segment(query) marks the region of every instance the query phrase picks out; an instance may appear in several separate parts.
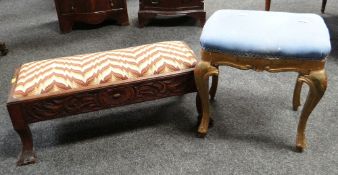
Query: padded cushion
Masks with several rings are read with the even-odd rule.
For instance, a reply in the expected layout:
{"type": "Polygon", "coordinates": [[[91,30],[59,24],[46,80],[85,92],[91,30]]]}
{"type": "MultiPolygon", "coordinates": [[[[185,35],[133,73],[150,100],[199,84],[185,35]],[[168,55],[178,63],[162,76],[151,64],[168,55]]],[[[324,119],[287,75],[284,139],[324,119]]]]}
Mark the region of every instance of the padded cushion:
{"type": "Polygon", "coordinates": [[[22,65],[19,70],[14,91],[13,97],[16,98],[66,91],[70,89],[87,88],[96,85],[113,83],[122,80],[133,79],[178,71],[195,67],[196,62],[196,58],[193,52],[184,42],[178,41],[168,41],[124,49],[67,57],[33,62],[22,65]]]}
{"type": "Polygon", "coordinates": [[[202,46],[206,51],[211,51],[238,54],[240,55],[259,56],[271,58],[311,59],[316,60],[324,59],[329,53],[331,49],[330,38],[328,30],[323,20],[320,16],[313,14],[299,14],[279,12],[251,11],[239,10],[219,10],[212,15],[205,24],[200,41],[202,46]]]}

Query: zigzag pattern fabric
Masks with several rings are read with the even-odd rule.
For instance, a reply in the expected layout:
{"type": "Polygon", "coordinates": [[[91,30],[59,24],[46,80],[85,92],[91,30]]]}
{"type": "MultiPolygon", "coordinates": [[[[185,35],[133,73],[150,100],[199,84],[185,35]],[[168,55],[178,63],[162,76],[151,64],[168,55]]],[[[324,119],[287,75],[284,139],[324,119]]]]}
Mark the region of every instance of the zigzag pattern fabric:
{"type": "Polygon", "coordinates": [[[25,64],[20,67],[13,95],[14,98],[33,96],[50,93],[57,92],[103,84],[107,84],[118,81],[161,74],[178,71],[194,67],[196,63],[196,57],[191,49],[184,42],[178,41],[163,42],[116,50],[59,58],[32,62],[25,64]]]}

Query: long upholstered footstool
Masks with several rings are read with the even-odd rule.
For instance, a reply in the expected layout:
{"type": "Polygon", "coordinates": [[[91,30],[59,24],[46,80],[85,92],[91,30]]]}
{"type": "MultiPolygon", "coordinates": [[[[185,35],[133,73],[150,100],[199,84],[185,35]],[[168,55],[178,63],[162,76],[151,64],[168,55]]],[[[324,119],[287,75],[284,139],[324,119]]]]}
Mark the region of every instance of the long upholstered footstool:
{"type": "Polygon", "coordinates": [[[22,144],[22,150],[16,165],[24,165],[36,162],[36,156],[33,149],[33,142],[29,124],[41,121],[54,119],[76,114],[100,110],[107,108],[163,98],[165,97],[181,95],[192,92],[196,92],[193,69],[196,63],[196,58],[193,52],[184,42],[178,41],[169,41],[135,47],[124,49],[67,57],[39,61],[23,64],[16,72],[12,81],[12,87],[8,101],[7,106],[14,129],[19,134],[22,144]]]}
{"type": "Polygon", "coordinates": [[[257,71],[280,72],[297,72],[299,75],[296,82],[293,99],[293,109],[297,110],[300,105],[300,95],[303,83],[309,84],[309,92],[300,117],[297,133],[296,146],[297,150],[303,151],[306,145],[305,138],[305,130],[307,121],[310,114],[323,96],[327,86],[327,76],[325,72],[325,65],[326,59],[330,52],[331,48],[329,32],[323,20],[320,16],[313,14],[300,14],[276,12],[246,11],[242,10],[220,10],[211,16],[205,25],[200,40],[202,48],[202,61],[195,67],[195,77],[199,95],[197,100],[202,102],[202,119],[200,123],[198,131],[200,136],[204,137],[207,133],[210,119],[209,114],[209,96],[208,91],[209,87],[208,80],[211,75],[213,80],[211,87],[210,94],[212,100],[215,96],[217,87],[219,71],[218,66],[225,65],[244,70],[252,69],[257,71]]]}

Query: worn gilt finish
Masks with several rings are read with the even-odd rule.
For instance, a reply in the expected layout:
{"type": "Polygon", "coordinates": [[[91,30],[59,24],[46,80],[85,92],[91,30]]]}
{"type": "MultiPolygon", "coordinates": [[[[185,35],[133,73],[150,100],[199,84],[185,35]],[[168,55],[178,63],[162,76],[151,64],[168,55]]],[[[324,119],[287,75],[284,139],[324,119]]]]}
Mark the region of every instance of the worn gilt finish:
{"type": "Polygon", "coordinates": [[[8,51],[8,49],[6,47],[5,43],[1,42],[0,43],[0,48],[1,56],[3,56],[7,55],[8,51]]]}
{"type": "Polygon", "coordinates": [[[195,78],[196,86],[198,90],[198,95],[197,99],[199,101],[196,103],[201,104],[202,108],[200,111],[202,113],[202,117],[200,121],[200,124],[198,129],[198,133],[200,137],[204,137],[207,133],[210,121],[209,108],[209,76],[218,76],[218,69],[215,67],[211,66],[210,62],[206,61],[201,61],[195,68],[194,75],[195,73],[195,78]]]}
{"type": "Polygon", "coordinates": [[[213,76],[213,81],[210,95],[213,100],[216,91],[218,79],[218,66],[223,65],[229,66],[243,70],[247,70],[251,69],[257,71],[266,71],[274,73],[281,72],[298,72],[299,74],[296,83],[293,99],[293,109],[297,110],[300,105],[300,95],[303,83],[305,83],[310,87],[308,96],[303,108],[298,126],[297,135],[296,147],[298,151],[303,151],[306,146],[305,131],[307,120],[309,116],[325,92],[327,85],[327,76],[325,72],[325,60],[313,60],[305,61],[307,60],[287,59],[263,58],[258,57],[252,58],[242,56],[213,52],[202,50],[202,60],[195,68],[195,80],[201,102],[196,102],[201,104],[202,119],[199,125],[198,133],[202,137],[206,135],[208,130],[210,114],[209,107],[209,97],[208,93],[209,85],[209,76],[213,76]]]}
{"type": "Polygon", "coordinates": [[[185,70],[179,71],[162,75],[158,75],[132,80],[126,80],[110,85],[103,86],[103,85],[94,86],[90,89],[82,89],[70,90],[69,92],[58,93],[51,95],[42,95],[37,98],[31,97],[25,97],[18,100],[12,97],[17,79],[18,70],[12,81],[12,86],[7,105],[14,129],[20,136],[22,144],[22,150],[17,161],[17,165],[24,165],[31,164],[36,162],[36,156],[33,147],[32,135],[28,124],[32,123],[59,118],[82,113],[90,112],[113,107],[131,104],[173,96],[177,96],[192,92],[196,92],[193,69],[187,69],[185,70]]]}

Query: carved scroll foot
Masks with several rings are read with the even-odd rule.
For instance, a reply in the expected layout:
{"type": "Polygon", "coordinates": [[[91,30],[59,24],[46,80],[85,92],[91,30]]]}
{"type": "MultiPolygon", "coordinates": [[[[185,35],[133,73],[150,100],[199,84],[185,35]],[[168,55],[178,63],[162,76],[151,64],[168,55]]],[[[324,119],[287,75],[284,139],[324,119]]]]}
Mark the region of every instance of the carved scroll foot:
{"type": "Polygon", "coordinates": [[[201,137],[205,137],[207,133],[209,126],[210,122],[209,105],[209,76],[214,76],[218,75],[218,71],[216,67],[211,66],[209,62],[201,61],[195,68],[194,72],[195,76],[195,80],[198,92],[199,97],[200,97],[202,109],[202,115],[199,126],[198,131],[198,136],[201,137]]]}
{"type": "Polygon", "coordinates": [[[320,70],[318,71],[313,71],[308,75],[304,75],[299,77],[299,81],[300,81],[304,82],[309,85],[309,93],[302,112],[300,118],[297,131],[296,148],[298,151],[302,152],[306,147],[306,141],[305,134],[306,124],[309,116],[320,100],[324,94],[326,90],[327,86],[327,76],[325,70],[320,70]]]}
{"type": "Polygon", "coordinates": [[[28,126],[26,128],[20,129],[15,129],[18,134],[19,134],[22,144],[22,150],[18,158],[17,165],[20,166],[25,165],[32,164],[36,162],[36,157],[35,153],[33,149],[33,142],[31,132],[28,126]]]}
{"type": "Polygon", "coordinates": [[[293,103],[293,110],[296,111],[297,111],[299,106],[301,105],[300,100],[300,96],[302,88],[303,83],[304,82],[300,80],[300,77],[303,75],[299,74],[297,79],[296,81],[295,90],[294,88],[293,103]]]}
{"type": "Polygon", "coordinates": [[[0,48],[1,56],[3,56],[7,55],[8,51],[8,49],[6,47],[5,43],[1,43],[0,41],[0,48]]]}

